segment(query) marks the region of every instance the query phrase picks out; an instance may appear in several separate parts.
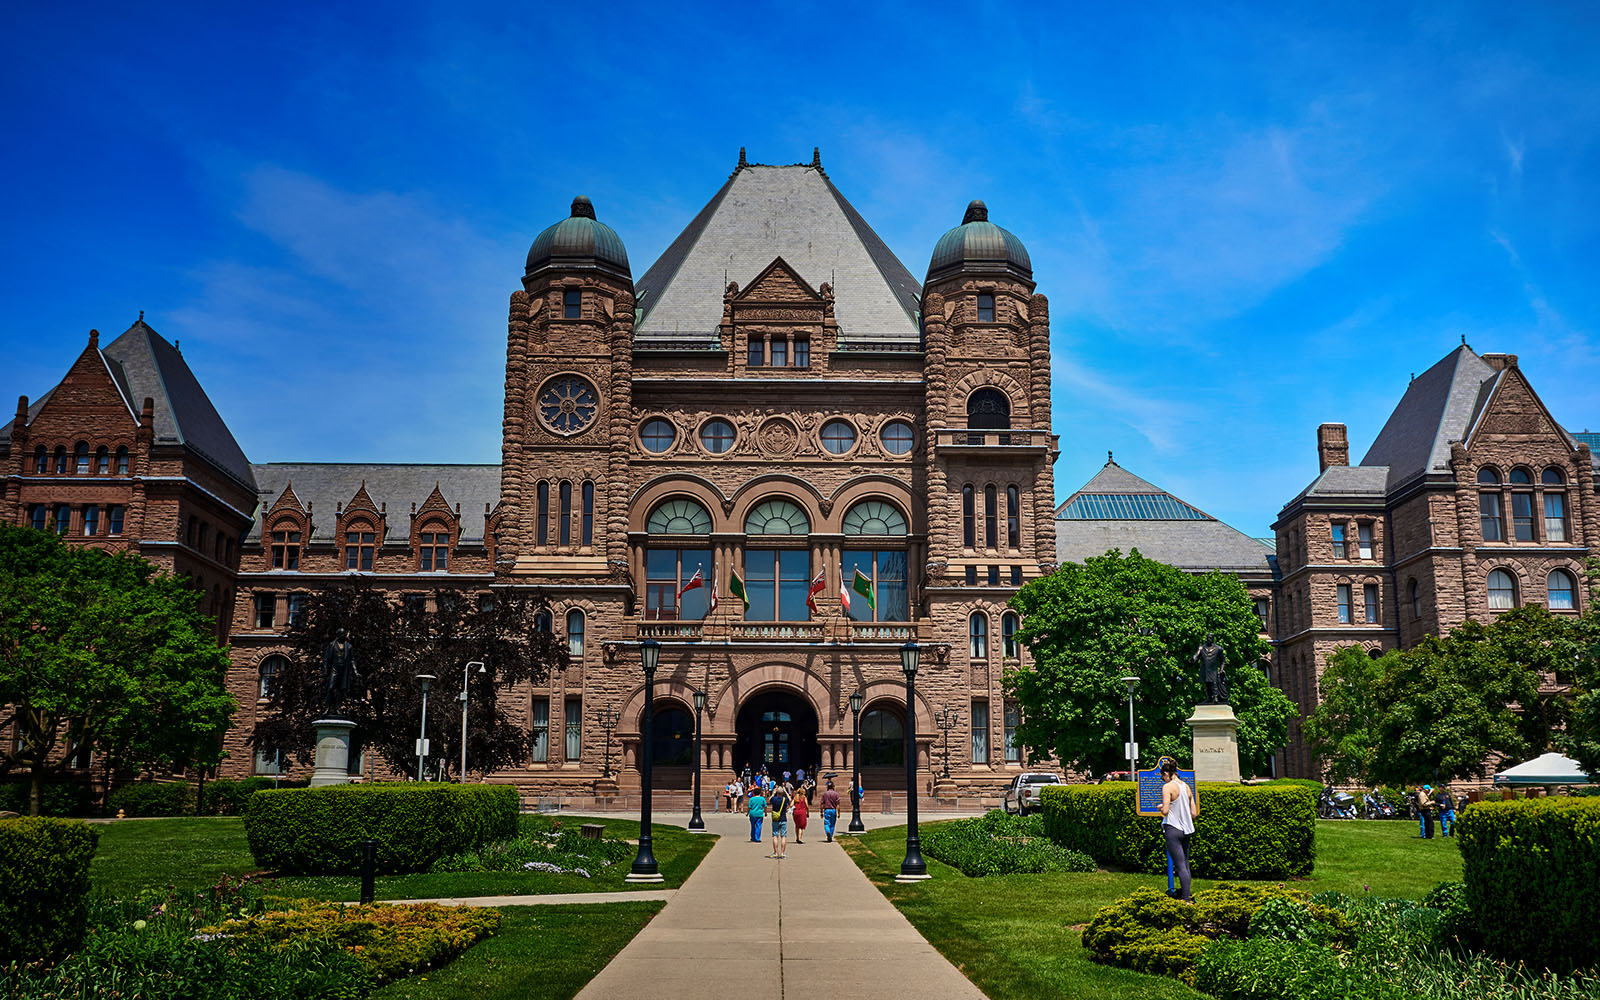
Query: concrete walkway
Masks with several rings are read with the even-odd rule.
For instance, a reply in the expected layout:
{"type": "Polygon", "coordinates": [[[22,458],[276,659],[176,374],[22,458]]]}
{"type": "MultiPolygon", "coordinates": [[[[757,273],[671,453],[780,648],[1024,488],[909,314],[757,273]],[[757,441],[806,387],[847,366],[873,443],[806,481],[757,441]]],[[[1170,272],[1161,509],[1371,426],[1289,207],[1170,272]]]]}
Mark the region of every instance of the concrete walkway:
{"type": "Polygon", "coordinates": [[[982,1000],[983,994],[926,942],[845,854],[839,843],[824,843],[819,813],[813,812],[805,844],[791,844],[786,861],[770,860],[770,831],[763,845],[749,843],[749,823],[740,815],[716,814],[705,817],[709,831],[722,835],[716,845],[663,910],[578,994],[579,1000],[699,1000],[709,997],[737,997],[741,1000],[783,1000],[844,994],[914,1000],[982,1000]]]}

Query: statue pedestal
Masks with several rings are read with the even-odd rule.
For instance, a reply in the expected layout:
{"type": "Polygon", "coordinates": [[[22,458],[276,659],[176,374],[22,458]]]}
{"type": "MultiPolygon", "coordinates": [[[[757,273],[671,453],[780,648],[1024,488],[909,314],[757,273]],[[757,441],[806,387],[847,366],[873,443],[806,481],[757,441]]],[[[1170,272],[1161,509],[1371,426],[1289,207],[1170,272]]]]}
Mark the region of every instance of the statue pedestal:
{"type": "Polygon", "coordinates": [[[1193,734],[1194,765],[1196,782],[1222,782],[1237,783],[1241,781],[1236,734],[1239,721],[1228,704],[1201,704],[1196,707],[1193,714],[1187,721],[1193,734]]]}
{"type": "Polygon", "coordinates": [[[310,787],[320,787],[351,782],[348,770],[350,746],[355,723],[349,720],[327,718],[313,721],[317,739],[315,754],[315,769],[310,780],[310,787]]]}

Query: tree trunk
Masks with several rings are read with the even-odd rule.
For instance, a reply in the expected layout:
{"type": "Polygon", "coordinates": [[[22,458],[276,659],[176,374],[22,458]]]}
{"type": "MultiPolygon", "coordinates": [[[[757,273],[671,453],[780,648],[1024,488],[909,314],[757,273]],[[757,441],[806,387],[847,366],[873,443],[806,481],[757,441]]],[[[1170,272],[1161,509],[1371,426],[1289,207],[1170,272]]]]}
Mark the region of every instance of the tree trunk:
{"type": "Polygon", "coordinates": [[[41,760],[34,759],[30,776],[30,798],[29,815],[35,817],[42,815],[42,789],[44,774],[41,760]]]}

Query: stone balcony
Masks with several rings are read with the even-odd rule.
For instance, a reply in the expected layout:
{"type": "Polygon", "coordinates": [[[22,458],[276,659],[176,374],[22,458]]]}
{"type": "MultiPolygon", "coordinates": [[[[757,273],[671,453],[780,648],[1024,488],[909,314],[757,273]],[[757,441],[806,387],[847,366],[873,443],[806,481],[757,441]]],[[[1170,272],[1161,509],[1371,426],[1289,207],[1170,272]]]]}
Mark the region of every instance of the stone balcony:
{"type": "Polygon", "coordinates": [[[679,620],[642,620],[632,623],[631,636],[625,636],[624,641],[652,639],[661,642],[694,642],[698,641],[727,642],[821,643],[903,643],[919,639],[919,634],[928,629],[915,622],[845,622],[835,618],[809,622],[775,622],[732,620],[717,617],[703,621],[679,620]]]}
{"type": "Polygon", "coordinates": [[[1052,462],[1059,453],[1059,437],[1046,430],[950,428],[936,431],[935,449],[938,454],[997,459],[1008,461],[1021,457],[1048,457],[1052,462]]]}

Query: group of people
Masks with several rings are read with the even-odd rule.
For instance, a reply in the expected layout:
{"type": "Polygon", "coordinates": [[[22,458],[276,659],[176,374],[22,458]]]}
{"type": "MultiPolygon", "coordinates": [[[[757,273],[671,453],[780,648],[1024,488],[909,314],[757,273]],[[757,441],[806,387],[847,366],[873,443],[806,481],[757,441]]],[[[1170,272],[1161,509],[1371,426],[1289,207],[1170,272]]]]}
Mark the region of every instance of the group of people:
{"type": "MultiPolygon", "coordinates": [[[[762,828],[769,820],[773,845],[772,857],[779,860],[786,859],[790,822],[794,824],[796,845],[802,843],[817,786],[816,778],[801,769],[795,772],[784,771],[780,777],[767,773],[766,767],[753,771],[748,769],[728,783],[723,790],[729,813],[742,808],[751,823],[751,843],[763,843],[762,828]]],[[[840,798],[831,779],[827,779],[819,801],[826,843],[833,840],[838,817],[840,798]]]]}
{"type": "Polygon", "coordinates": [[[1414,792],[1418,803],[1419,823],[1419,836],[1424,839],[1432,839],[1434,835],[1434,819],[1436,813],[1442,837],[1452,837],[1451,828],[1455,820],[1456,802],[1448,789],[1442,786],[1436,789],[1432,785],[1424,784],[1414,792]]]}

